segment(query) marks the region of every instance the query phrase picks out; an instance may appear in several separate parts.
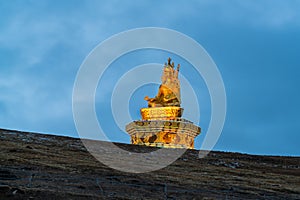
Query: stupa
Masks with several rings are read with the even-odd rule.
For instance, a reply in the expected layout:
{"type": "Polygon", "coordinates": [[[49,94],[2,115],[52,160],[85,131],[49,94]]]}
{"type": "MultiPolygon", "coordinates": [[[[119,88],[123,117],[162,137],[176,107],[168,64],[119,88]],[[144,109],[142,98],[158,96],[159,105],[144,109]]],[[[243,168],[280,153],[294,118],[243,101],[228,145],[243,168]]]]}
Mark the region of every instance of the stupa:
{"type": "Polygon", "coordinates": [[[148,107],[140,109],[142,120],[133,121],[126,126],[126,130],[131,137],[131,144],[170,148],[183,148],[194,149],[194,138],[201,133],[201,128],[195,125],[189,120],[182,118],[183,111],[184,109],[180,107],[181,102],[180,89],[180,82],[178,76],[180,68],[180,63],[175,70],[174,62],[171,63],[171,58],[169,58],[167,63],[165,63],[161,80],[158,93],[154,98],[145,97],[145,100],[148,101],[148,107]]]}

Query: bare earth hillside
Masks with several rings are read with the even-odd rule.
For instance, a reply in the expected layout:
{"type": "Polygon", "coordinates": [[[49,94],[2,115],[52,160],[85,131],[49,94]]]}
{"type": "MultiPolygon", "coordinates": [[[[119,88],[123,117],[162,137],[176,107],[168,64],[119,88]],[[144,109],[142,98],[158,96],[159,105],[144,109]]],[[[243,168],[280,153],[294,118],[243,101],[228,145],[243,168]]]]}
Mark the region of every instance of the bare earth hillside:
{"type": "MultiPolygon", "coordinates": [[[[189,150],[180,158],[168,167],[150,173],[136,174],[122,172],[109,168],[92,157],[82,144],[80,139],[50,135],[0,129],[0,199],[273,199],[300,199],[300,157],[259,156],[234,153],[210,152],[208,156],[202,159],[198,158],[198,150],[189,150]]],[[[155,148],[123,144],[116,144],[129,151],[140,152],[155,151],[155,148]]],[[[100,146],[106,142],[98,142],[100,146]]]]}

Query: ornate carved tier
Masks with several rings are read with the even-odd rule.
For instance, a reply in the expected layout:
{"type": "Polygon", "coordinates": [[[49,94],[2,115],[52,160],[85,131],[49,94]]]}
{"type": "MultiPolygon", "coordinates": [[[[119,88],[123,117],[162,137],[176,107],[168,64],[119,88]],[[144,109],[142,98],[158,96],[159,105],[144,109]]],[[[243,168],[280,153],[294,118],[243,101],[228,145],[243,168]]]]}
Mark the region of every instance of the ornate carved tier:
{"type": "Polygon", "coordinates": [[[143,108],[139,111],[141,111],[142,119],[145,120],[155,120],[153,119],[162,120],[173,120],[176,118],[181,117],[183,112],[183,108],[177,107],[155,107],[153,108],[143,108]]]}
{"type": "Polygon", "coordinates": [[[126,130],[131,137],[131,142],[132,144],[152,146],[160,147],[179,148],[185,148],[194,149],[194,138],[200,133],[201,129],[189,121],[181,118],[178,118],[174,120],[160,120],[138,121],[134,121],[126,126],[126,130]]]}

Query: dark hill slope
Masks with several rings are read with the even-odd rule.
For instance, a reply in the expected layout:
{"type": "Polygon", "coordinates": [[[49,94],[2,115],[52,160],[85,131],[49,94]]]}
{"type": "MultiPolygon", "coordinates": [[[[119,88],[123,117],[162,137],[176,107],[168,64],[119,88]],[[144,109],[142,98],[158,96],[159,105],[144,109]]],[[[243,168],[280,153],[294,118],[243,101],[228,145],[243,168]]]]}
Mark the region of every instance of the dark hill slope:
{"type": "MultiPolygon", "coordinates": [[[[173,164],[163,169],[154,172],[142,174],[134,174],[117,171],[105,166],[88,153],[82,144],[80,139],[50,135],[23,132],[0,129],[0,199],[122,199],[273,199],[300,199],[300,157],[258,156],[235,153],[211,152],[203,159],[198,159],[198,150],[189,150],[173,164]]],[[[123,144],[117,144],[122,148],[132,151],[144,152],[153,150],[153,148],[123,144]]]]}

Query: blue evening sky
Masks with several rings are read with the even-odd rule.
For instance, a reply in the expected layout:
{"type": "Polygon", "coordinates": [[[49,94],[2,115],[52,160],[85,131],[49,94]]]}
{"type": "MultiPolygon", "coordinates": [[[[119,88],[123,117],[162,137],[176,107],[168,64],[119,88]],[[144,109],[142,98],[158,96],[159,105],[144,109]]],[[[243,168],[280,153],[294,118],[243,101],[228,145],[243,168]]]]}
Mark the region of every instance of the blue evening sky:
{"type": "MultiPolygon", "coordinates": [[[[53,0],[49,1],[21,0],[8,1],[2,0],[0,4],[0,128],[5,128],[78,137],[72,114],[72,90],[77,71],[88,53],[101,42],[114,34],[134,28],[145,27],[161,27],[173,29],[192,37],[205,48],[217,65],[223,78],[227,94],[227,114],[224,129],[214,150],[245,152],[253,154],[282,155],[300,155],[300,95],[299,90],[300,78],[300,0],[258,0],[152,1],[93,1],[69,0],[63,1],[53,0]]],[[[110,133],[109,137],[114,141],[129,143],[129,137],[116,126],[110,108],[111,91],[120,76],[134,66],[152,62],[163,64],[169,56],[182,65],[182,73],[195,86],[201,107],[200,124],[204,132],[196,140],[195,146],[199,149],[210,119],[210,111],[209,95],[201,78],[193,77],[194,73],[185,61],[167,52],[147,50],[141,52],[133,52],[118,59],[108,70],[101,84],[106,93],[97,92],[97,110],[104,110],[107,114],[101,122],[105,131],[110,133]]],[[[154,96],[158,86],[150,84],[138,89],[131,98],[129,108],[133,119],[139,118],[138,108],[147,105],[142,98],[146,95],[154,96]]],[[[97,91],[101,91],[100,84],[97,91]]]]}

